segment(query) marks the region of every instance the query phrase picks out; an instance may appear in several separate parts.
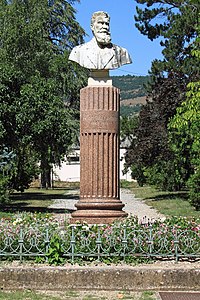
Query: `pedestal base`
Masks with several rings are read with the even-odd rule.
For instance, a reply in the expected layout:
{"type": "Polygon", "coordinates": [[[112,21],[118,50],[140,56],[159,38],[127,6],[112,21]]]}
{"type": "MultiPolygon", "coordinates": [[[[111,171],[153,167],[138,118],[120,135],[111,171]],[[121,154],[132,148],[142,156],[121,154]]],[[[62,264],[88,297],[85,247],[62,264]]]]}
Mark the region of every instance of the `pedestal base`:
{"type": "Polygon", "coordinates": [[[125,216],[111,217],[101,217],[103,218],[97,217],[74,217],[70,219],[70,224],[76,224],[76,222],[84,223],[86,222],[88,224],[101,224],[99,225],[107,224],[111,224],[115,221],[118,220],[118,222],[121,218],[121,220],[125,217],[127,217],[127,215],[124,211],[125,216]]]}
{"type": "Polygon", "coordinates": [[[75,206],[77,207],[77,211],[73,212],[72,214],[72,218],[69,222],[73,224],[77,221],[83,222],[86,222],[90,224],[105,224],[112,223],[114,220],[126,217],[129,215],[121,209],[125,206],[124,205],[119,199],[83,199],[85,200],[80,200],[75,206]]]}

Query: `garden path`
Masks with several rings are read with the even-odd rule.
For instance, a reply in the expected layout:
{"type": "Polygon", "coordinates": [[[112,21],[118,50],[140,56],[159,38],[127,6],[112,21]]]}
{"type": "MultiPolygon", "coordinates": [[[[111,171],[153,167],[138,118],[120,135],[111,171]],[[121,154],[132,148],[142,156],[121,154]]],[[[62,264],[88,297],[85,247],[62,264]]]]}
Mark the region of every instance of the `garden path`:
{"type": "MultiPolygon", "coordinates": [[[[146,223],[149,220],[164,219],[164,215],[163,215],[159,213],[154,209],[145,203],[145,201],[140,199],[135,198],[134,194],[132,194],[130,190],[126,189],[121,189],[120,193],[120,197],[121,201],[125,204],[124,209],[129,215],[133,215],[138,217],[138,220],[146,223]]],[[[78,200],[79,192],[79,190],[73,190],[66,193],[72,195],[72,198],[66,199],[56,199],[53,204],[49,206],[49,208],[58,209],[63,209],[71,211],[76,209],[75,205],[78,200]],[[73,199],[76,198],[76,197],[73,196],[77,196],[77,199],[73,199]]]]}

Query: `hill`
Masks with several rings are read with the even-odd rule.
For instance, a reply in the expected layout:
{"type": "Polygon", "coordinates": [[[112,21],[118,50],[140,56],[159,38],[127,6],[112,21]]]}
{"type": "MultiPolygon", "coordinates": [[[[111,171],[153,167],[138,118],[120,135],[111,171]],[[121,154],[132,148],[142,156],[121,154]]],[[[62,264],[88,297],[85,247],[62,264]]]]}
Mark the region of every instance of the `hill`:
{"type": "Polygon", "coordinates": [[[131,99],[125,99],[120,101],[120,105],[122,106],[122,105],[126,106],[130,106],[139,104],[142,105],[146,104],[146,96],[140,96],[142,97],[138,97],[131,99]]]}
{"type": "Polygon", "coordinates": [[[138,114],[140,110],[142,105],[146,104],[146,91],[144,86],[148,82],[150,77],[148,76],[137,76],[127,75],[125,76],[114,76],[112,77],[113,85],[119,88],[121,92],[120,94],[121,94],[120,112],[121,116],[126,115],[126,116],[138,114]]]}
{"type": "Polygon", "coordinates": [[[114,86],[118,87],[121,91],[121,100],[127,99],[131,99],[139,97],[145,96],[146,94],[144,86],[148,81],[150,77],[151,76],[139,76],[126,75],[122,76],[114,76],[112,77],[113,83],[114,86]]]}

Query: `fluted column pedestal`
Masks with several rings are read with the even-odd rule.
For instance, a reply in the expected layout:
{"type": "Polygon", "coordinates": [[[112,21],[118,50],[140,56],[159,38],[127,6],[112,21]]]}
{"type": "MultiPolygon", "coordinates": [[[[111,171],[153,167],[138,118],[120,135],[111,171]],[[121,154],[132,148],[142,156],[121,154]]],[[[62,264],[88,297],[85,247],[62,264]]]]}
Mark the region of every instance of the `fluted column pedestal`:
{"type": "Polygon", "coordinates": [[[76,205],[77,209],[72,215],[71,223],[78,221],[85,221],[89,223],[109,223],[119,218],[128,216],[122,209],[124,206],[120,200],[119,187],[119,89],[112,86],[101,85],[103,86],[88,86],[82,89],[80,93],[80,163],[81,167],[80,174],[80,200],[76,205]]]}

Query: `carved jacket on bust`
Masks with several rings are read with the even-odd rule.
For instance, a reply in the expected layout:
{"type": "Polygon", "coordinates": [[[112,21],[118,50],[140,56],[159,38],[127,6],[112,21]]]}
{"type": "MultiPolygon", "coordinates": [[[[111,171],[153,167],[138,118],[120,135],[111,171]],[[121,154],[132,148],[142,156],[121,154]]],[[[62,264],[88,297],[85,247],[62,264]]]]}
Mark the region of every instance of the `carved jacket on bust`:
{"type": "Polygon", "coordinates": [[[101,70],[102,69],[115,69],[125,64],[128,64],[132,62],[129,54],[127,50],[126,49],[111,43],[110,44],[105,46],[106,47],[100,47],[97,42],[94,36],[93,39],[90,41],[84,44],[75,47],[70,54],[69,59],[76,62],[82,66],[89,69],[101,70]]]}

